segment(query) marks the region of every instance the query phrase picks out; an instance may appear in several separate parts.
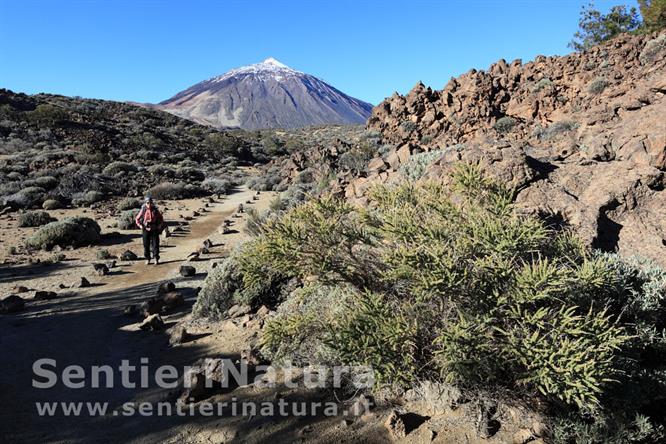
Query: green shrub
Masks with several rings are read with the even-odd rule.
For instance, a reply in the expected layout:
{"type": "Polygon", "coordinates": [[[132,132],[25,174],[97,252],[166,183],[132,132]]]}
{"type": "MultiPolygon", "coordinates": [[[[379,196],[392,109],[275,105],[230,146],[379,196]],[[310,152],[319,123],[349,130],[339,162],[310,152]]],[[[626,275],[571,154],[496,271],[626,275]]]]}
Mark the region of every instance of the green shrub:
{"type": "Polygon", "coordinates": [[[65,247],[71,246],[76,247],[92,245],[98,242],[100,238],[101,230],[99,226],[94,220],[84,217],[71,217],[44,225],[26,240],[26,246],[32,248],[39,248],[48,250],[56,246],[65,247]]]}
{"type": "Polygon", "coordinates": [[[175,200],[191,198],[202,194],[202,190],[198,187],[179,182],[180,183],[163,182],[149,189],[146,194],[151,196],[155,199],[164,200],[175,200]]]}
{"type": "Polygon", "coordinates": [[[117,220],[118,228],[122,230],[131,230],[137,228],[136,224],[135,219],[140,210],[138,209],[123,211],[120,215],[117,220]]]}
{"type": "Polygon", "coordinates": [[[193,317],[198,318],[223,319],[228,309],[235,304],[234,295],[238,292],[242,285],[242,277],[239,272],[235,256],[233,255],[223,261],[215,268],[209,272],[198,295],[192,311],[193,317]]]}
{"type": "Polygon", "coordinates": [[[126,173],[137,172],[138,168],[134,165],[126,162],[118,161],[114,161],[107,165],[103,170],[103,174],[112,176],[122,172],[126,173]]]}
{"type": "Polygon", "coordinates": [[[550,140],[563,133],[575,130],[579,127],[578,123],[571,121],[565,120],[552,123],[552,124],[545,128],[538,127],[534,130],[533,135],[538,138],[544,140],[550,140]]]}
{"type": "Polygon", "coordinates": [[[592,94],[599,94],[605,90],[608,85],[609,87],[609,81],[604,78],[596,78],[590,82],[587,87],[588,92],[592,94]]]}
{"type": "Polygon", "coordinates": [[[502,133],[507,133],[512,130],[517,123],[516,119],[508,116],[505,116],[500,118],[494,123],[493,127],[497,132],[502,133]]]}
{"type": "Polygon", "coordinates": [[[48,199],[43,202],[42,207],[45,210],[51,210],[60,209],[62,206],[61,202],[55,199],[48,199]]]}
{"type": "Polygon", "coordinates": [[[367,292],[349,302],[341,320],[335,323],[332,329],[332,335],[327,345],[332,348],[341,361],[348,364],[370,366],[374,371],[377,382],[381,384],[390,383],[406,384],[413,381],[417,374],[417,364],[414,358],[416,346],[417,327],[415,319],[411,319],[400,312],[399,307],[394,307],[379,294],[367,292]]]}
{"type": "Polygon", "coordinates": [[[116,206],[117,210],[121,211],[125,211],[140,208],[142,204],[143,203],[139,200],[131,197],[128,197],[121,200],[120,200],[116,206]]]}
{"type": "Polygon", "coordinates": [[[534,94],[543,90],[552,90],[554,86],[553,82],[548,78],[542,78],[532,86],[531,90],[534,94]]]}
{"type": "Polygon", "coordinates": [[[367,208],[361,209],[327,196],[293,207],[262,224],[261,234],[240,252],[234,299],[246,291],[253,296],[288,278],[312,284],[286,295],[286,304],[268,324],[261,341],[267,354],[280,359],[296,358],[301,361],[371,365],[381,383],[403,383],[437,374],[444,380],[478,390],[501,386],[544,400],[572,412],[607,411],[618,405],[631,415],[666,396],[666,373],[660,363],[666,356],[663,303],[666,274],[658,268],[630,260],[590,252],[568,232],[552,231],[536,218],[513,212],[514,192],[487,178],[478,166],[462,164],[453,170],[450,188],[436,183],[405,183],[395,187],[377,187],[370,192],[367,208]],[[312,297],[315,307],[329,301],[315,289],[345,293],[332,319],[326,310],[310,310],[304,296],[312,297]],[[315,342],[299,345],[308,334],[325,342],[325,347],[316,347],[315,342]]]}
{"type": "Polygon", "coordinates": [[[44,211],[29,211],[19,215],[18,226],[21,227],[36,227],[44,225],[56,220],[50,216],[48,212],[44,211]]]}
{"type": "Polygon", "coordinates": [[[275,315],[267,320],[261,336],[261,354],[276,362],[284,362],[288,361],[296,365],[306,365],[310,363],[334,363],[338,360],[332,348],[328,345],[332,339],[331,334],[332,326],[340,320],[345,308],[345,304],[355,293],[353,287],[331,286],[323,286],[316,283],[299,288],[289,295],[285,302],[279,306],[275,315]]]}
{"type": "Polygon", "coordinates": [[[443,156],[444,152],[441,150],[433,150],[428,152],[413,154],[406,163],[400,165],[399,170],[400,173],[409,180],[416,181],[424,175],[428,166],[443,156]]]}
{"type": "Polygon", "coordinates": [[[216,194],[226,194],[233,189],[234,186],[232,182],[226,179],[218,178],[208,178],[201,183],[202,188],[211,193],[216,194]]]}
{"type": "Polygon", "coordinates": [[[58,186],[59,182],[55,177],[49,176],[40,176],[42,177],[37,177],[34,181],[36,185],[36,186],[49,190],[56,188],[58,186]]]}
{"type": "Polygon", "coordinates": [[[72,198],[72,204],[75,206],[85,206],[94,204],[101,201],[105,198],[105,194],[99,191],[95,190],[91,190],[83,193],[76,193],[72,198]]]}
{"type": "Polygon", "coordinates": [[[110,259],[113,257],[111,253],[106,249],[102,249],[97,251],[96,256],[98,260],[105,260],[110,259]]]}
{"type": "Polygon", "coordinates": [[[412,120],[408,120],[401,122],[400,129],[406,133],[411,133],[416,130],[418,126],[417,125],[416,123],[411,121],[412,120]]]}
{"type": "Polygon", "coordinates": [[[662,54],[666,54],[666,35],[661,35],[654,39],[647,42],[639,57],[641,63],[645,64],[649,64],[655,62],[662,54]]]}

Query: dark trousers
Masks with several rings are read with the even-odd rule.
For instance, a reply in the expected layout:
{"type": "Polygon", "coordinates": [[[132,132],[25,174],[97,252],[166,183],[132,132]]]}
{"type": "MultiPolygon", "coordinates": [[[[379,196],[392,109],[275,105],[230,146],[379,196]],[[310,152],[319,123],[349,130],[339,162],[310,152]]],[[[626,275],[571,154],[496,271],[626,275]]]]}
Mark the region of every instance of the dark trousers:
{"type": "Polygon", "coordinates": [[[153,253],[152,257],[159,260],[159,231],[155,230],[146,230],[142,230],[144,251],[144,255],[145,259],[151,259],[151,248],[153,253]]]}

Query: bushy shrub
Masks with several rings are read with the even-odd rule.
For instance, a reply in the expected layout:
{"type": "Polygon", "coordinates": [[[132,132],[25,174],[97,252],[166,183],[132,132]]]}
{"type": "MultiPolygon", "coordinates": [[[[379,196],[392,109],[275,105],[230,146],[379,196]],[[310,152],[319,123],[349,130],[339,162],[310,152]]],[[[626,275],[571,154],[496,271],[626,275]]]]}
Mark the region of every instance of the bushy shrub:
{"type": "Polygon", "coordinates": [[[261,191],[273,191],[277,185],[281,182],[281,178],[277,172],[269,171],[262,176],[255,176],[250,178],[245,184],[252,190],[261,191]]]}
{"type": "Polygon", "coordinates": [[[367,207],[361,209],[327,196],[301,204],[264,223],[260,235],[239,252],[235,295],[253,288],[266,288],[267,275],[309,284],[303,289],[289,292],[283,309],[268,323],[261,340],[266,354],[281,359],[295,358],[303,362],[371,365],[382,383],[405,383],[420,377],[434,377],[477,390],[499,386],[550,402],[564,411],[584,414],[619,411],[629,416],[648,409],[666,395],[663,361],[666,355],[664,296],[666,273],[645,263],[587,251],[570,233],[549,230],[541,220],[513,212],[514,192],[487,178],[477,166],[461,165],[452,173],[452,185],[404,183],[396,187],[377,187],[370,193],[367,207]],[[313,314],[303,296],[324,300],[315,288],[345,292],[344,303],[337,304],[334,321],[328,322],[326,309],[313,314]],[[325,341],[325,348],[298,344],[308,333],[325,341]]]}
{"type": "Polygon", "coordinates": [[[336,359],[334,350],[330,345],[333,339],[331,335],[333,325],[341,320],[348,300],[356,297],[354,287],[334,286],[325,286],[318,284],[311,284],[297,289],[279,306],[275,315],[267,320],[261,336],[261,351],[263,355],[275,362],[290,362],[296,365],[306,365],[313,362],[326,363],[334,363],[336,359]]]}
{"type": "Polygon", "coordinates": [[[428,166],[443,156],[444,152],[441,150],[433,150],[428,152],[413,154],[406,163],[400,165],[399,172],[406,178],[411,181],[417,181],[424,175],[428,166]]]}
{"type": "Polygon", "coordinates": [[[407,120],[400,123],[400,129],[406,133],[411,133],[417,129],[417,125],[416,123],[409,120],[407,120]]]}
{"type": "Polygon", "coordinates": [[[58,186],[59,181],[55,177],[49,176],[40,176],[42,177],[37,177],[34,181],[36,186],[49,190],[54,188],[58,186]]]}
{"type": "Polygon", "coordinates": [[[43,203],[46,191],[40,187],[27,187],[9,196],[5,197],[4,205],[20,209],[27,209],[39,206],[43,203]]]}
{"type": "Polygon", "coordinates": [[[113,257],[110,252],[106,249],[102,249],[97,251],[96,256],[98,260],[105,260],[109,259],[113,257]]]}
{"type": "Polygon", "coordinates": [[[604,91],[609,84],[608,80],[607,79],[598,77],[600,78],[596,78],[589,83],[587,87],[588,92],[592,94],[599,94],[604,91]]]}
{"type": "Polygon", "coordinates": [[[666,35],[663,34],[658,37],[654,39],[647,42],[639,57],[641,63],[645,64],[649,64],[655,62],[662,54],[666,54],[666,35]]]}
{"type": "Polygon", "coordinates": [[[218,194],[226,194],[233,189],[234,185],[229,180],[220,178],[208,178],[201,183],[202,188],[211,193],[218,194]]]}
{"type": "Polygon", "coordinates": [[[103,170],[103,174],[112,176],[117,174],[121,172],[128,173],[133,172],[137,172],[138,170],[137,166],[126,162],[120,161],[114,161],[107,165],[103,170]]]}
{"type": "Polygon", "coordinates": [[[554,86],[553,82],[548,78],[542,78],[532,86],[531,90],[534,94],[543,90],[552,90],[554,86]]]}
{"type": "Polygon", "coordinates": [[[513,117],[505,116],[500,118],[494,123],[493,127],[497,132],[502,133],[507,133],[513,129],[517,122],[513,117]]]}
{"type": "Polygon", "coordinates": [[[95,244],[100,239],[101,229],[95,221],[89,218],[83,217],[71,217],[44,225],[26,240],[26,246],[32,248],[39,248],[48,250],[56,246],[65,247],[71,246],[77,247],[95,244]]]}
{"type": "Polygon", "coordinates": [[[184,179],[189,181],[202,182],[205,178],[205,173],[198,168],[194,167],[181,167],[176,170],[176,176],[181,179],[184,179]]]}
{"type": "Polygon", "coordinates": [[[45,211],[29,211],[19,215],[18,227],[36,227],[44,225],[49,223],[55,220],[45,211]]]}
{"type": "Polygon", "coordinates": [[[137,228],[136,226],[135,219],[140,210],[138,209],[134,209],[128,210],[122,212],[117,221],[118,228],[122,230],[129,230],[137,228]]]}
{"type": "Polygon", "coordinates": [[[202,194],[202,190],[198,187],[180,182],[176,183],[168,182],[164,182],[154,186],[147,191],[147,195],[151,195],[154,199],[165,200],[172,200],[185,199],[198,196],[202,194]]]}
{"type": "Polygon", "coordinates": [[[174,169],[164,165],[160,164],[154,164],[156,165],[151,165],[148,169],[149,172],[154,175],[158,176],[175,177],[176,173],[174,169]]]}
{"type": "Polygon", "coordinates": [[[91,190],[83,193],[76,193],[72,198],[72,204],[75,206],[84,206],[93,204],[101,201],[105,198],[105,194],[99,191],[95,190],[91,190]]]}
{"type": "Polygon", "coordinates": [[[572,121],[565,120],[552,123],[552,124],[545,128],[538,127],[534,130],[533,135],[538,138],[544,140],[548,140],[552,139],[561,134],[567,132],[572,131],[578,128],[579,124],[572,121]]]}
{"type": "Polygon", "coordinates": [[[62,205],[60,201],[55,199],[48,199],[43,202],[42,207],[45,210],[52,210],[59,209],[63,206],[62,205]]]}
{"type": "Polygon", "coordinates": [[[121,199],[116,206],[117,210],[122,211],[130,210],[140,208],[142,204],[140,200],[130,197],[129,197],[121,199]]]}
{"type": "Polygon", "coordinates": [[[242,277],[239,272],[238,266],[235,256],[233,255],[224,260],[215,268],[210,271],[203,284],[193,308],[192,313],[195,318],[201,318],[220,319],[224,318],[228,309],[235,304],[234,295],[238,292],[242,285],[242,277]]]}

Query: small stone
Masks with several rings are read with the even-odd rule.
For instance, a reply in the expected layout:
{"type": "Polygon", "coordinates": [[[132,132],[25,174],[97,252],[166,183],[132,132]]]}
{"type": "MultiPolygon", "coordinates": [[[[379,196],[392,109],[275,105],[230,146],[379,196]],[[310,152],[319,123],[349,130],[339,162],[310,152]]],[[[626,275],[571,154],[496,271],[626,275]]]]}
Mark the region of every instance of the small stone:
{"type": "Polygon", "coordinates": [[[176,326],[169,330],[169,344],[172,346],[179,345],[185,342],[189,339],[190,335],[186,330],[184,326],[176,326]]]}
{"type": "Polygon", "coordinates": [[[91,286],[90,282],[85,277],[81,277],[78,286],[78,288],[86,288],[91,286]]]}
{"type": "Polygon", "coordinates": [[[235,318],[243,316],[251,312],[251,307],[247,305],[243,305],[237,304],[231,307],[227,312],[227,316],[230,318],[235,318]]]}
{"type": "Polygon", "coordinates": [[[25,286],[16,286],[15,289],[16,292],[19,293],[24,293],[29,291],[29,288],[25,286]]]}
{"type": "Polygon", "coordinates": [[[52,291],[42,291],[38,290],[37,292],[36,290],[33,299],[36,300],[49,300],[56,299],[58,294],[52,291]]]}
{"type": "Polygon", "coordinates": [[[129,250],[127,250],[120,255],[121,260],[126,261],[133,261],[138,259],[138,257],[136,254],[129,250]]]}
{"type": "Polygon", "coordinates": [[[196,269],[192,266],[186,265],[182,265],[180,268],[180,272],[181,276],[186,277],[191,277],[195,275],[196,273],[196,269]]]}
{"type": "Polygon", "coordinates": [[[161,317],[157,314],[154,314],[147,317],[139,326],[140,329],[146,331],[160,331],[164,329],[165,325],[161,317]]]}
{"type": "Polygon", "coordinates": [[[172,281],[167,281],[169,282],[164,282],[159,285],[157,292],[158,296],[161,296],[167,293],[168,293],[172,292],[176,290],[176,286],[175,285],[172,281]]]}
{"type": "Polygon", "coordinates": [[[96,273],[100,276],[104,276],[108,274],[109,270],[106,264],[95,263],[94,265],[93,263],[93,267],[96,273]]]}
{"type": "Polygon", "coordinates": [[[181,293],[176,291],[175,291],[164,294],[162,297],[162,300],[164,303],[165,308],[171,309],[179,307],[184,305],[184,299],[181,293]]]}

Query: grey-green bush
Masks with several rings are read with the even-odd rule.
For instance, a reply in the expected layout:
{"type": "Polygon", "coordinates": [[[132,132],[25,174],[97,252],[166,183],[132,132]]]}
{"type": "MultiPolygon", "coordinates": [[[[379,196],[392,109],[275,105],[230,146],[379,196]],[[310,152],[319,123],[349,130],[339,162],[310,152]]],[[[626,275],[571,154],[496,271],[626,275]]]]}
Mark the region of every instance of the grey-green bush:
{"type": "Polygon", "coordinates": [[[76,247],[92,245],[98,242],[101,236],[101,229],[97,223],[92,219],[84,217],[71,217],[45,225],[40,228],[26,240],[26,246],[30,248],[39,248],[48,250],[56,246],[65,247],[71,246],[76,247]]]}
{"type": "Polygon", "coordinates": [[[42,207],[45,210],[53,210],[62,208],[62,205],[60,201],[56,199],[48,199],[43,202],[42,207]]]}
{"type": "Polygon", "coordinates": [[[72,204],[75,206],[85,206],[93,204],[99,202],[103,200],[105,196],[102,192],[95,190],[91,190],[86,192],[80,193],[76,193],[72,198],[72,204]]]}
{"type": "Polygon", "coordinates": [[[434,150],[426,152],[415,154],[410,157],[406,163],[400,165],[399,172],[406,178],[411,181],[416,181],[424,175],[428,166],[443,156],[444,152],[441,150],[434,150]]]}
{"type": "Polygon", "coordinates": [[[18,227],[36,227],[44,225],[49,223],[55,220],[45,211],[28,211],[19,215],[18,227]]]}
{"type": "Polygon", "coordinates": [[[121,172],[137,172],[138,170],[137,166],[126,162],[118,161],[114,161],[106,166],[103,170],[104,174],[112,176],[117,174],[121,172]]]}
{"type": "Polygon", "coordinates": [[[116,207],[119,211],[123,211],[140,208],[142,204],[140,200],[131,197],[127,197],[119,201],[116,207]]]}
{"type": "Polygon", "coordinates": [[[202,191],[200,187],[179,182],[177,183],[167,182],[163,182],[149,189],[146,194],[151,196],[155,199],[164,200],[173,200],[184,199],[194,197],[202,194],[202,191]]]}
{"type": "Polygon", "coordinates": [[[608,80],[604,78],[596,78],[589,83],[587,87],[588,91],[592,94],[599,94],[604,91],[609,84],[608,80]]]}
{"type": "Polygon", "coordinates": [[[136,227],[135,219],[140,210],[138,209],[129,210],[123,211],[117,220],[118,228],[124,230],[129,230],[138,228],[136,227]]]}
{"type": "Polygon", "coordinates": [[[513,117],[506,116],[499,119],[494,123],[493,128],[500,133],[508,133],[515,126],[517,122],[513,117]]]}

